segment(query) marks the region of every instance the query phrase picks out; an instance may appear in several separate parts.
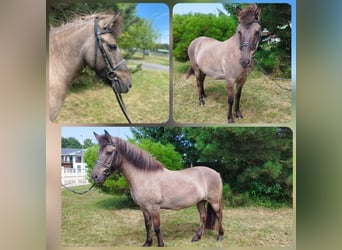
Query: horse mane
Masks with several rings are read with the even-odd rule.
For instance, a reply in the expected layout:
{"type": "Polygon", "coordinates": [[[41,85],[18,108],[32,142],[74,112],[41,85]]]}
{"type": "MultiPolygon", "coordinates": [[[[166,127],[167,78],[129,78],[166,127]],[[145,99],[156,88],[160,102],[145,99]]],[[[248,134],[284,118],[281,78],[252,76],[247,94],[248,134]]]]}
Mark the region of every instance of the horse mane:
{"type": "MultiPolygon", "coordinates": [[[[102,20],[111,18],[113,15],[117,15],[112,11],[104,11],[102,12],[97,12],[89,14],[84,14],[74,13],[68,22],[64,23],[57,27],[55,27],[51,26],[52,29],[63,29],[73,25],[83,24],[86,22],[92,21],[93,22],[96,17],[97,17],[99,21],[102,20]]],[[[116,37],[120,36],[122,27],[123,25],[123,20],[122,16],[119,16],[115,21],[115,25],[112,26],[111,29],[114,35],[114,37],[116,37]]],[[[101,29],[104,27],[100,27],[101,29]]]]}
{"type": "Polygon", "coordinates": [[[257,18],[255,13],[257,8],[257,6],[256,4],[252,4],[247,6],[243,9],[239,18],[239,22],[243,25],[248,25],[254,22],[257,18]]]}
{"type": "Polygon", "coordinates": [[[142,170],[155,171],[164,169],[164,165],[155,159],[148,153],[139,148],[133,144],[131,144],[119,138],[115,137],[113,139],[116,148],[119,152],[121,154],[135,167],[142,170]]]}

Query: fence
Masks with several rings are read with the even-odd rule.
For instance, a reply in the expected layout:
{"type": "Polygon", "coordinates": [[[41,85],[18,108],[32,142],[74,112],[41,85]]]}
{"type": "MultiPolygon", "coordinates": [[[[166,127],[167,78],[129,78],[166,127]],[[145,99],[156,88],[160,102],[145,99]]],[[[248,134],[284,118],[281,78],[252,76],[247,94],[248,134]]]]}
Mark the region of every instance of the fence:
{"type": "Polygon", "coordinates": [[[84,185],[89,183],[87,177],[87,168],[80,168],[76,169],[72,168],[67,168],[61,167],[61,183],[64,185],[69,186],[73,186],[84,185]]]}

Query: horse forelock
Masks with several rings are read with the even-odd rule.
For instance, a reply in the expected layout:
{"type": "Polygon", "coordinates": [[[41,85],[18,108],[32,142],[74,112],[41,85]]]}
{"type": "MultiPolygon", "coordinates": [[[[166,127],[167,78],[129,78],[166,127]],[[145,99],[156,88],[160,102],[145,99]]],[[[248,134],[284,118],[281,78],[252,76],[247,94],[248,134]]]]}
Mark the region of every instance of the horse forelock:
{"type": "Polygon", "coordinates": [[[160,170],[164,168],[162,163],[161,163],[153,158],[150,154],[144,151],[136,146],[125,141],[119,138],[116,137],[112,139],[118,151],[122,156],[123,157],[135,167],[142,170],[153,171],[160,170]]]}
{"type": "Polygon", "coordinates": [[[257,6],[254,4],[250,5],[247,6],[247,7],[243,9],[239,18],[240,24],[245,25],[249,25],[253,23],[253,22],[257,20],[256,14],[257,6]]]}

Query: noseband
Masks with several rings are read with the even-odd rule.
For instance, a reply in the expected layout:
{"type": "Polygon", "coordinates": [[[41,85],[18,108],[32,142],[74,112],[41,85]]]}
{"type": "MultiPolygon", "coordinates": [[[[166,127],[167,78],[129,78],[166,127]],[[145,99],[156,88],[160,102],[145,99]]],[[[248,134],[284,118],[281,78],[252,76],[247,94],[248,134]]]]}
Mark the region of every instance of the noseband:
{"type": "Polygon", "coordinates": [[[115,72],[117,70],[126,62],[124,58],[117,64],[113,67],[105,50],[102,43],[101,38],[100,36],[107,33],[112,33],[112,30],[108,29],[100,30],[98,24],[98,17],[96,17],[94,21],[94,29],[96,41],[95,46],[94,68],[96,67],[97,55],[98,48],[101,51],[103,58],[108,70],[106,77],[110,80],[112,84],[112,88],[120,107],[128,122],[131,124],[132,122],[129,116],[125,105],[121,96],[121,94],[118,89],[119,81],[115,72]]]}

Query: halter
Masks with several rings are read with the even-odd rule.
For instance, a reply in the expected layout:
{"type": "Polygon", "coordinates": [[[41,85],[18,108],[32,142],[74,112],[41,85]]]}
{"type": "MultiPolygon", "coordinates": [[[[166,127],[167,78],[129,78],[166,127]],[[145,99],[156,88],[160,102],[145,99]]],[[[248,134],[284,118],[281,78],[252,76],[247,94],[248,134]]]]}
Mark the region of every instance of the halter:
{"type": "Polygon", "coordinates": [[[100,30],[98,24],[98,17],[96,17],[94,21],[94,29],[96,41],[95,45],[95,49],[94,66],[95,68],[97,61],[97,52],[99,48],[101,52],[105,63],[108,69],[108,71],[106,77],[110,80],[112,84],[112,88],[121,109],[126,118],[129,123],[132,123],[130,118],[127,112],[126,107],[124,103],[120,93],[118,90],[119,81],[115,72],[117,70],[127,61],[123,59],[117,64],[113,67],[105,50],[102,43],[101,38],[100,36],[107,33],[112,33],[112,30],[108,29],[100,30]]]}
{"type": "MultiPolygon", "coordinates": [[[[103,161],[97,160],[94,162],[97,164],[99,164],[106,169],[104,174],[107,175],[109,175],[112,170],[113,166],[112,165],[116,155],[117,155],[118,151],[116,149],[115,152],[112,156],[112,158],[108,164],[104,163],[103,161]],[[108,171],[109,169],[109,173],[108,171]]],[[[111,146],[115,147],[115,144],[113,143],[107,143],[109,144],[105,144],[105,146],[111,146]]]]}
{"type": "MultiPolygon", "coordinates": [[[[259,38],[257,42],[255,43],[250,43],[249,41],[245,42],[240,42],[240,49],[241,51],[243,47],[248,47],[254,51],[257,49],[259,42],[261,38],[261,36],[259,36],[259,38]]],[[[253,20],[255,21],[252,21],[252,23],[256,23],[260,24],[261,23],[257,20],[253,20]]]]}

